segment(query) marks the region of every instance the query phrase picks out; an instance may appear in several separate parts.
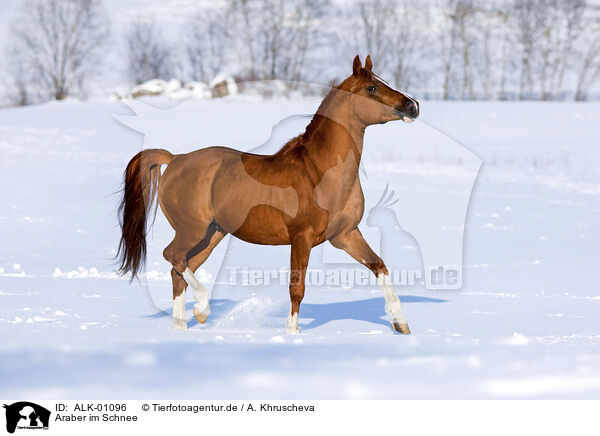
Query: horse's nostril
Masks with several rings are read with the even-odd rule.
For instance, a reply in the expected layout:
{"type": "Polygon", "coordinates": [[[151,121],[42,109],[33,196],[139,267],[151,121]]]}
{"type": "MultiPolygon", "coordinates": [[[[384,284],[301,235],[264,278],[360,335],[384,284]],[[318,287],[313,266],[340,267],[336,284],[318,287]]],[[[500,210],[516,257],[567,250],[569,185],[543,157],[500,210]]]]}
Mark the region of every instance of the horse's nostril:
{"type": "Polygon", "coordinates": [[[414,101],[410,100],[405,103],[405,109],[409,115],[416,116],[418,115],[418,107],[415,103],[414,101]]]}

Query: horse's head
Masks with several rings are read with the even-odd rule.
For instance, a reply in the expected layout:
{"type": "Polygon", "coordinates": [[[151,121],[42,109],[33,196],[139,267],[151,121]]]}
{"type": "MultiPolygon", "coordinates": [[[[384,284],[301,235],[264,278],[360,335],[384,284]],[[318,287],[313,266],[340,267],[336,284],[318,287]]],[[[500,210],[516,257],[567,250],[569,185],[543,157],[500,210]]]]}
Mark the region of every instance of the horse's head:
{"type": "Polygon", "coordinates": [[[336,88],[349,92],[353,101],[354,116],[367,125],[379,124],[395,120],[402,120],[406,122],[412,122],[419,114],[419,105],[417,101],[406,95],[393,89],[372,72],[372,63],[369,55],[366,59],[365,66],[362,65],[358,54],[353,60],[353,73],[336,88]]]}

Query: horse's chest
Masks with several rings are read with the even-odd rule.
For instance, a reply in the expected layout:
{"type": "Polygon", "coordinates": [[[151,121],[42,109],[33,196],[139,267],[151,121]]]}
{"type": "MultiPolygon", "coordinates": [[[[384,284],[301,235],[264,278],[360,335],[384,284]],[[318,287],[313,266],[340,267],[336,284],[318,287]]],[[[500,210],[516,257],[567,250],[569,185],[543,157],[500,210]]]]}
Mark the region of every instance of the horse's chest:
{"type": "Polygon", "coordinates": [[[351,178],[340,174],[339,179],[328,181],[326,184],[322,185],[323,191],[315,195],[319,208],[327,210],[327,220],[323,230],[326,235],[326,239],[341,232],[345,229],[355,227],[362,217],[364,210],[364,198],[358,176],[351,178]]]}
{"type": "Polygon", "coordinates": [[[330,215],[334,214],[343,209],[349,197],[353,192],[354,187],[358,179],[358,164],[355,159],[353,153],[348,153],[345,160],[339,159],[337,164],[325,171],[319,182],[314,189],[314,198],[319,207],[328,211],[330,215]]]}

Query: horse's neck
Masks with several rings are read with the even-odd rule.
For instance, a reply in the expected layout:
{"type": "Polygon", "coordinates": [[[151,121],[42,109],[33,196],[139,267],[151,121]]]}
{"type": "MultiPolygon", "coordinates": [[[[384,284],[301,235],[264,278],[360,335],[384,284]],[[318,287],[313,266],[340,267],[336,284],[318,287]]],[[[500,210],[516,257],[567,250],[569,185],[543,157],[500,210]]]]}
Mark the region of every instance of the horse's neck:
{"type": "Polygon", "coordinates": [[[361,158],[366,125],[351,117],[350,109],[341,105],[327,110],[319,110],[308,127],[303,139],[309,156],[320,172],[324,173],[343,162],[348,162],[349,158],[355,165],[344,166],[349,170],[351,169],[358,177],[358,168],[361,158]]]}

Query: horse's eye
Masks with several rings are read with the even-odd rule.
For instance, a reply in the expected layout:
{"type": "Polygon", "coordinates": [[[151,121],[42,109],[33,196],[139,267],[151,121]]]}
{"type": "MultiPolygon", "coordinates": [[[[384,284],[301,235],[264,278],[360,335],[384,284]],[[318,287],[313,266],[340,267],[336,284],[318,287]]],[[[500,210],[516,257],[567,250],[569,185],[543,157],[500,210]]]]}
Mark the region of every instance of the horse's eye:
{"type": "Polygon", "coordinates": [[[367,87],[367,91],[371,93],[375,92],[376,88],[376,87],[372,85],[367,87]]]}

